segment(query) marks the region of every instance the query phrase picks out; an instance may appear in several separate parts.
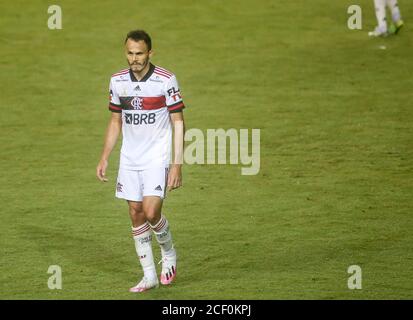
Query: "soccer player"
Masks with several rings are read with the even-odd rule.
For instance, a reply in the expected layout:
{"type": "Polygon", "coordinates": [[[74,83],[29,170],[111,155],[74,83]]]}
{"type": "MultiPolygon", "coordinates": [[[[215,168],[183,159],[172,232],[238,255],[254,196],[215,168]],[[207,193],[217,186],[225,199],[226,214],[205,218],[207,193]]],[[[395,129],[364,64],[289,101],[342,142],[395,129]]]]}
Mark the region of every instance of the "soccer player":
{"type": "Polygon", "coordinates": [[[389,29],[387,24],[386,13],[386,4],[390,10],[392,15],[392,19],[394,24],[392,32],[396,34],[400,31],[404,24],[401,15],[397,0],[374,0],[374,3],[376,12],[376,16],[378,24],[374,30],[369,32],[368,35],[374,37],[387,36],[389,33],[389,29]]]}
{"type": "Polygon", "coordinates": [[[97,178],[104,182],[108,180],[105,175],[109,157],[116,143],[121,130],[123,137],[115,197],[127,200],[132,226],[132,233],[136,250],[144,275],[141,281],[128,291],[141,292],[159,286],[152,250],[152,231],[161,248],[162,266],[160,281],[163,285],[168,285],[174,280],[177,270],[177,256],[173,243],[168,221],[162,211],[162,204],[167,192],[182,186],[181,168],[183,153],[183,139],[184,125],[183,112],[184,106],[177,80],[174,74],[167,70],[151,63],[152,47],[150,36],[144,30],[135,30],[128,33],[125,40],[125,53],[129,67],[112,75],[109,88],[110,96],[109,109],[112,113],[108,125],[102,154],[96,169],[97,178]],[[172,131],[174,131],[173,145],[174,157],[171,163],[172,139],[172,131]]]}

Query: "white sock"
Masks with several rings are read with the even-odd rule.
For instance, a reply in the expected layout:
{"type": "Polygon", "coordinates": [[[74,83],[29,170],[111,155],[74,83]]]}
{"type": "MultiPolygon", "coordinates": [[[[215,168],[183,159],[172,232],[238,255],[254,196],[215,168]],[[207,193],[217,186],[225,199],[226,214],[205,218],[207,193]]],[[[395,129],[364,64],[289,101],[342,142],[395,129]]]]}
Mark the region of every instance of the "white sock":
{"type": "Polygon", "coordinates": [[[380,32],[387,32],[386,10],[386,0],[374,0],[376,15],[378,26],[380,32]]]}
{"type": "Polygon", "coordinates": [[[133,239],[134,239],[136,251],[145,276],[149,279],[157,278],[156,269],[153,258],[152,245],[152,237],[149,224],[146,223],[136,228],[132,228],[133,239]]]}
{"type": "Polygon", "coordinates": [[[152,229],[161,248],[162,256],[167,255],[174,252],[172,251],[173,247],[173,243],[168,221],[165,217],[166,216],[161,215],[161,218],[158,223],[157,222],[155,226],[150,225],[152,229]]]}
{"type": "Polygon", "coordinates": [[[396,22],[400,20],[401,20],[401,16],[400,9],[399,9],[397,0],[387,0],[387,5],[391,11],[393,21],[396,22]]]}

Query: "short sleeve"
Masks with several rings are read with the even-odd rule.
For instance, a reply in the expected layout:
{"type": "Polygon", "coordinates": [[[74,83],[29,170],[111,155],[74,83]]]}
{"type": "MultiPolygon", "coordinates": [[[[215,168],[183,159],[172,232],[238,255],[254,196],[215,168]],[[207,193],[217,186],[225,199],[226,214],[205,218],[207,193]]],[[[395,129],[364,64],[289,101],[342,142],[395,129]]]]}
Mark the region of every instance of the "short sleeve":
{"type": "Polygon", "coordinates": [[[113,80],[111,79],[109,87],[109,110],[113,112],[120,113],[122,110],[120,101],[118,93],[116,92],[116,88],[113,84],[113,80]]]}
{"type": "Polygon", "coordinates": [[[182,111],[185,107],[177,80],[174,74],[172,76],[168,81],[166,85],[165,94],[167,108],[168,108],[169,112],[173,113],[174,112],[178,112],[182,111]]]}

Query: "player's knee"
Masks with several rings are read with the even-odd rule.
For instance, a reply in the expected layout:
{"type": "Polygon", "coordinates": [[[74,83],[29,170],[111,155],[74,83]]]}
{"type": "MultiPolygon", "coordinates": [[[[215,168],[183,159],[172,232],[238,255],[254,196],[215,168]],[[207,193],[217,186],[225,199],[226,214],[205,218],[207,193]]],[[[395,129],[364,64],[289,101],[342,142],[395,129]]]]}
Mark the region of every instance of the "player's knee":
{"type": "Polygon", "coordinates": [[[144,215],[144,213],[141,205],[135,204],[130,204],[129,207],[129,211],[131,216],[139,216],[144,215]]]}
{"type": "Polygon", "coordinates": [[[130,209],[129,212],[130,212],[130,216],[133,227],[138,227],[144,224],[146,220],[145,216],[143,211],[135,209],[130,209]]]}
{"type": "Polygon", "coordinates": [[[143,218],[145,216],[143,211],[136,210],[132,210],[131,209],[130,214],[132,217],[138,219],[136,218],[141,218],[141,217],[143,218]]]}
{"type": "Polygon", "coordinates": [[[148,222],[152,225],[154,225],[159,221],[160,217],[160,215],[156,210],[152,209],[146,209],[144,213],[148,222]]]}

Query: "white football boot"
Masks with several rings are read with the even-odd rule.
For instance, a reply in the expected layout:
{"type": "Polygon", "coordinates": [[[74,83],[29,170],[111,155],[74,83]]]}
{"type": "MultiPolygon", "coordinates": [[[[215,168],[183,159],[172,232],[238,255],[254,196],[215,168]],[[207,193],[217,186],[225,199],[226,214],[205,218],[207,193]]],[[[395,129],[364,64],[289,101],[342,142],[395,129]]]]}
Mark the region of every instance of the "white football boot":
{"type": "Polygon", "coordinates": [[[160,262],[158,263],[162,263],[162,269],[160,279],[161,284],[166,285],[168,285],[172,283],[176,276],[177,270],[177,256],[176,251],[173,247],[168,254],[166,254],[162,253],[163,256],[160,262]]]}
{"type": "Polygon", "coordinates": [[[404,24],[403,20],[397,20],[399,21],[395,22],[395,29],[394,33],[397,34],[404,25],[404,24]]]}
{"type": "Polygon", "coordinates": [[[378,26],[372,31],[368,32],[368,36],[371,37],[384,37],[388,36],[388,31],[378,27],[378,26]]]}
{"type": "Polygon", "coordinates": [[[153,288],[158,288],[159,286],[159,282],[156,276],[154,279],[148,279],[147,277],[143,277],[141,281],[135,286],[129,289],[130,292],[135,292],[133,293],[139,292],[143,292],[153,288]]]}

